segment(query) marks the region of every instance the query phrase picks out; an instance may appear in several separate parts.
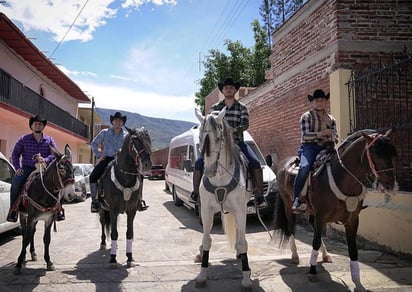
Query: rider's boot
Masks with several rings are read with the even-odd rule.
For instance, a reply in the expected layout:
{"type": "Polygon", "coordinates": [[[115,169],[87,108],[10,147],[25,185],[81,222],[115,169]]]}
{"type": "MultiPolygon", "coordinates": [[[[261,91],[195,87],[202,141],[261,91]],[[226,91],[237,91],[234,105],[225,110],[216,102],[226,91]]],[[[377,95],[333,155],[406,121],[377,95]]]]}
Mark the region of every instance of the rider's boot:
{"type": "Polygon", "coordinates": [[[201,179],[203,174],[201,170],[197,170],[195,169],[193,173],[193,191],[191,194],[190,198],[190,202],[194,204],[199,205],[199,190],[201,179]]]}
{"type": "Polygon", "coordinates": [[[141,182],[142,186],[139,190],[139,198],[137,204],[137,210],[141,212],[147,210],[149,206],[146,204],[145,200],[142,199],[143,195],[143,178],[142,176],[141,182]]]}
{"type": "Polygon", "coordinates": [[[10,201],[11,199],[10,208],[6,220],[9,222],[17,222],[18,218],[18,206],[20,203],[20,198],[14,198],[12,194],[11,195],[10,201]]]}
{"type": "Polygon", "coordinates": [[[254,188],[255,205],[259,207],[259,206],[263,206],[266,204],[264,196],[263,181],[263,172],[261,168],[256,168],[258,169],[252,169],[250,170],[255,189],[254,188]]]}
{"type": "Polygon", "coordinates": [[[97,196],[97,190],[98,184],[96,183],[90,183],[91,201],[91,213],[95,213],[99,212],[100,208],[97,196]]]}

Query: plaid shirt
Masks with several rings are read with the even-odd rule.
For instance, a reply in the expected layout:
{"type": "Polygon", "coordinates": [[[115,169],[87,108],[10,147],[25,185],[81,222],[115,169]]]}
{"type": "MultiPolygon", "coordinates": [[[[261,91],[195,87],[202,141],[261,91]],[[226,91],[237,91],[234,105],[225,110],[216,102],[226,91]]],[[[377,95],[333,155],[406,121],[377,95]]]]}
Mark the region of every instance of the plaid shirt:
{"type": "Polygon", "coordinates": [[[48,136],[43,133],[40,141],[38,142],[34,137],[33,133],[31,133],[20,137],[17,141],[12,153],[12,161],[13,165],[16,170],[23,167],[34,167],[36,161],[33,160],[33,156],[40,153],[45,160],[46,164],[51,163],[55,158],[49,147],[50,146],[57,148],[54,140],[52,137],[48,136]],[[21,156],[21,161],[19,160],[21,156]]]}
{"type": "Polygon", "coordinates": [[[234,129],[233,133],[233,137],[236,143],[243,140],[243,131],[247,130],[249,126],[249,116],[247,108],[244,104],[236,100],[234,102],[230,108],[226,107],[224,99],[212,106],[210,111],[220,111],[224,108],[226,108],[225,118],[229,126],[234,129]]]}
{"type": "Polygon", "coordinates": [[[327,129],[333,129],[334,131],[333,139],[337,137],[336,126],[336,122],[335,118],[331,115],[326,113],[322,116],[317,115],[315,108],[311,110],[306,112],[301,116],[299,123],[301,131],[301,143],[310,142],[324,142],[330,140],[330,138],[318,138],[317,133],[327,129]]]}

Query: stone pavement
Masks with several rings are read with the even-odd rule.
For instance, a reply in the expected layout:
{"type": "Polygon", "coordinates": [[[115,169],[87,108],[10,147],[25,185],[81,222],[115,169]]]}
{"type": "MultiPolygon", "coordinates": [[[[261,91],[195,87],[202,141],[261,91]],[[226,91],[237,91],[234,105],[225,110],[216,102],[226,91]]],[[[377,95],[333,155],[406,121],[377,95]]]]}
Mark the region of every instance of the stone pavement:
{"type": "MultiPolygon", "coordinates": [[[[240,291],[241,271],[240,263],[234,259],[234,252],[228,248],[226,238],[222,232],[221,224],[217,221],[212,231],[213,242],[210,257],[209,279],[205,288],[195,289],[194,280],[200,270],[200,265],[193,262],[202,238],[201,228],[193,212],[184,207],[175,207],[171,194],[163,191],[164,181],[145,181],[144,196],[149,207],[147,211],[137,213],[135,220],[135,235],[133,249],[136,266],[126,269],[125,242],[125,215],[120,215],[118,250],[117,256],[120,266],[116,269],[109,269],[110,248],[100,252],[100,226],[97,215],[89,212],[90,200],[80,203],[64,204],[67,220],[57,223],[58,233],[52,232],[51,258],[56,267],[56,271],[46,271],[43,256],[43,223],[39,223],[35,239],[38,258],[38,262],[28,261],[21,275],[14,275],[13,270],[21,247],[21,236],[9,232],[0,236],[0,291],[157,291],[161,292],[170,291],[240,291]]],[[[317,281],[309,280],[307,273],[311,247],[311,234],[302,227],[298,227],[297,244],[301,262],[298,266],[291,263],[289,249],[280,250],[270,239],[267,233],[256,218],[248,218],[247,237],[249,248],[248,255],[252,272],[253,291],[351,291],[354,287],[350,275],[346,244],[325,238],[325,241],[334,263],[318,263],[318,274],[317,281]]],[[[373,250],[359,250],[362,283],[369,291],[412,291],[412,262],[388,254],[373,250]]]]}

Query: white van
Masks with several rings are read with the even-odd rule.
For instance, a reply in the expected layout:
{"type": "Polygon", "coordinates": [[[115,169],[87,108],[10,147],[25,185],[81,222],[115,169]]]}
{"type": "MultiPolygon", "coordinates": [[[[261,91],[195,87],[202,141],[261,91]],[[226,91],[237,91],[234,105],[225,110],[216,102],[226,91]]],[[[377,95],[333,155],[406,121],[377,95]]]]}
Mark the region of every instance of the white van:
{"type": "MultiPolygon", "coordinates": [[[[194,204],[190,202],[190,195],[193,190],[193,171],[195,162],[200,154],[199,145],[199,126],[196,125],[187,131],[171,139],[169,146],[168,162],[165,173],[166,188],[172,192],[174,202],[176,206],[180,206],[184,205],[195,210],[198,215],[198,210],[194,204]]],[[[264,195],[268,204],[259,210],[262,215],[269,218],[273,216],[274,204],[278,194],[276,176],[270,167],[266,162],[261,152],[253,139],[249,133],[245,130],[244,135],[244,140],[251,148],[255,153],[261,164],[263,171],[264,191],[264,195]]],[[[248,203],[247,214],[256,214],[253,196],[248,203]]]]}

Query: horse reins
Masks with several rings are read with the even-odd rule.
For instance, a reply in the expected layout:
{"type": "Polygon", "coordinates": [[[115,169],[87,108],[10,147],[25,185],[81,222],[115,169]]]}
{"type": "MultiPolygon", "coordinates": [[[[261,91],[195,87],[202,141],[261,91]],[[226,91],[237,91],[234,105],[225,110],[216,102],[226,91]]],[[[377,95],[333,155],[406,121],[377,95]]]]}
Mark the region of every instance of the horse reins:
{"type": "MultiPolygon", "coordinates": [[[[30,197],[26,193],[24,196],[36,209],[42,212],[55,211],[59,209],[58,203],[53,207],[46,208],[35,201],[30,197]]],[[[53,193],[49,191],[47,187],[45,186],[43,176],[43,167],[40,167],[39,170],[40,176],[40,180],[44,189],[49,196],[53,198],[56,202],[56,203],[60,202],[60,198],[56,197],[53,193]]],[[[74,178],[69,178],[63,182],[62,178],[58,169],[56,169],[59,185],[60,183],[60,188],[59,190],[63,189],[68,183],[72,183],[74,182],[74,178]]],[[[65,155],[57,162],[56,163],[56,168],[62,161],[66,160],[65,155]]]]}

